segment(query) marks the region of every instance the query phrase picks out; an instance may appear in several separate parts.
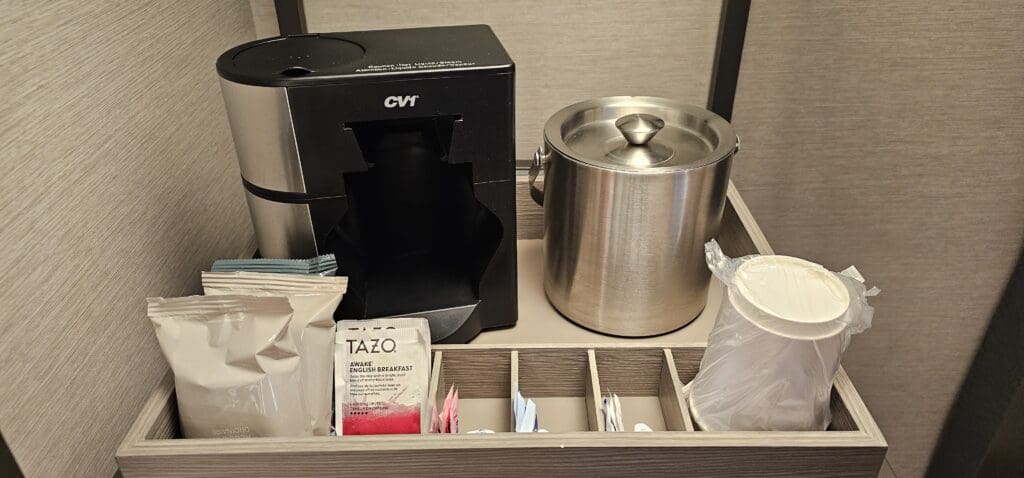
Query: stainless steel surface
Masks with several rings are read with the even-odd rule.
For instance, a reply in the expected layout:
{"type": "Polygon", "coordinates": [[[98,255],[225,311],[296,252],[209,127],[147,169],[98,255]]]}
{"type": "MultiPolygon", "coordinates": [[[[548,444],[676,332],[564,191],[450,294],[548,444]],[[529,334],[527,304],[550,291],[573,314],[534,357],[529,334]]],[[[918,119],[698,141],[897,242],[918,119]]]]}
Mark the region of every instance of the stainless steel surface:
{"type": "Polygon", "coordinates": [[[291,119],[287,95],[284,87],[261,87],[242,84],[220,79],[221,87],[229,120],[241,174],[249,182],[262,188],[282,192],[302,193],[306,191],[291,119]]]}
{"type": "Polygon", "coordinates": [[[545,169],[543,198],[545,239],[544,287],[549,300],[562,314],[582,326],[604,333],[625,336],[650,336],[678,329],[698,316],[706,303],[710,274],[704,262],[703,244],[717,234],[725,203],[731,162],[738,141],[729,123],[705,110],[659,98],[617,97],[593,100],[568,107],[551,117],[545,128],[545,145],[537,152],[530,178],[545,169]],[[627,144],[614,122],[634,113],[651,114],[665,119],[664,129],[645,145],[627,144]],[[607,153],[623,147],[646,149],[660,146],[672,149],[671,159],[658,164],[643,166],[623,164],[607,153]]]}
{"type": "Polygon", "coordinates": [[[543,146],[538,148],[534,155],[534,159],[530,166],[528,173],[528,179],[531,197],[537,204],[543,206],[544,202],[544,190],[537,186],[536,181],[541,170],[546,168],[550,153],[543,146]]]}
{"type": "Polygon", "coordinates": [[[631,145],[640,146],[647,144],[665,125],[664,121],[656,116],[649,114],[636,113],[624,116],[615,121],[615,125],[631,145]]]}
{"type": "MultiPolygon", "coordinates": [[[[544,136],[549,149],[565,157],[590,166],[621,171],[665,174],[698,168],[712,164],[735,153],[736,138],[729,123],[715,114],[696,106],[686,105],[662,98],[621,96],[595,99],[575,104],[556,112],[545,125],[544,136]],[[620,120],[628,124],[634,115],[644,115],[648,122],[655,119],[663,121],[663,127],[655,131],[646,131],[650,136],[645,143],[634,145],[617,125],[620,120]]],[[[634,139],[645,139],[640,135],[634,139]]],[[[654,130],[652,123],[648,128],[654,130]]]]}
{"type": "Polygon", "coordinates": [[[310,213],[308,205],[269,201],[246,191],[246,198],[255,231],[257,246],[262,257],[275,258],[296,258],[313,257],[318,255],[310,213]]]}

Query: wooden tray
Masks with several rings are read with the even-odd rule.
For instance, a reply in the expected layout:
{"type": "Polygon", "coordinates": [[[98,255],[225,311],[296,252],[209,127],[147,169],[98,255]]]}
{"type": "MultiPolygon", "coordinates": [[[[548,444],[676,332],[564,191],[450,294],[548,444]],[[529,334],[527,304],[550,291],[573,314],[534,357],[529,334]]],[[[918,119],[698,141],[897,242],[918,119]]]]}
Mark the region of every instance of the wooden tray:
{"type": "Polygon", "coordinates": [[[887,449],[884,439],[844,371],[838,373],[832,397],[833,426],[822,432],[705,432],[694,429],[681,389],[698,371],[703,345],[662,348],[625,345],[590,346],[552,345],[501,347],[475,345],[435,346],[430,392],[440,400],[453,383],[459,388],[462,432],[487,427],[496,434],[351,436],[344,437],[224,439],[179,439],[172,376],[166,377],[147,403],[116,456],[124,477],[299,476],[418,476],[430,473],[445,476],[651,475],[734,476],[876,476],[887,449]],[[550,433],[511,433],[511,398],[517,386],[537,403],[541,426],[550,433]],[[641,420],[656,432],[605,432],[599,408],[601,391],[620,394],[626,428],[641,420]]]}
{"type": "MultiPolygon", "coordinates": [[[[827,432],[695,432],[680,388],[696,375],[703,352],[703,340],[718,308],[709,303],[708,314],[681,331],[650,339],[613,339],[567,325],[555,312],[531,303],[525,308],[522,300],[544,301],[537,264],[520,264],[520,324],[515,328],[482,334],[476,344],[435,346],[431,391],[438,398],[454,383],[459,387],[462,431],[486,427],[499,433],[470,435],[406,435],[280,439],[180,439],[172,377],[169,373],[147,401],[116,455],[124,477],[381,476],[615,476],[877,476],[888,445],[842,368],[838,373],[832,397],[833,423],[827,432]],[[598,405],[601,393],[611,391],[621,396],[627,428],[640,420],[658,431],[647,433],[605,433],[598,405]],[[511,433],[511,398],[517,386],[538,404],[541,425],[550,433],[511,433]],[[550,338],[574,344],[537,344],[550,338]]],[[[774,253],[732,183],[718,241],[730,256],[774,253]]],[[[540,237],[542,212],[530,201],[527,184],[517,184],[517,214],[521,239],[540,237]]]]}

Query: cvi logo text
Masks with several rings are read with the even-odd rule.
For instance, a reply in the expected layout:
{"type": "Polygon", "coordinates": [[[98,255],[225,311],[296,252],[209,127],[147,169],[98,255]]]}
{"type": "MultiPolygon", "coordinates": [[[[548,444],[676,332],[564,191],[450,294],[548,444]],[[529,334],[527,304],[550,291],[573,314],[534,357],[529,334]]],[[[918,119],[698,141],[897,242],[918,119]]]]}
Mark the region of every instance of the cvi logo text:
{"type": "Polygon", "coordinates": [[[395,108],[414,107],[419,95],[409,95],[405,96],[389,96],[385,98],[384,103],[385,108],[395,108]]]}

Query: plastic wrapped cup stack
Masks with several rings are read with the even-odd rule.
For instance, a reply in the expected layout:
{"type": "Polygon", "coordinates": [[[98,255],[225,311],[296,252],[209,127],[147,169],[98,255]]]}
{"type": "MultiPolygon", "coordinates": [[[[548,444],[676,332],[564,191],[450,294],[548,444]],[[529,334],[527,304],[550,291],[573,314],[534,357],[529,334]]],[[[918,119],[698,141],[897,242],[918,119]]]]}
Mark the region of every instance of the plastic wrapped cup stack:
{"type": "Polygon", "coordinates": [[[866,290],[861,275],[852,267],[840,273],[834,273],[817,264],[789,256],[748,256],[736,259],[727,258],[714,240],[705,245],[709,268],[728,289],[715,325],[710,335],[700,371],[689,386],[689,404],[694,419],[702,429],[711,431],[746,430],[825,430],[831,421],[829,405],[832,383],[850,336],[870,327],[873,311],[865,298],[878,294],[878,289],[866,290]]]}

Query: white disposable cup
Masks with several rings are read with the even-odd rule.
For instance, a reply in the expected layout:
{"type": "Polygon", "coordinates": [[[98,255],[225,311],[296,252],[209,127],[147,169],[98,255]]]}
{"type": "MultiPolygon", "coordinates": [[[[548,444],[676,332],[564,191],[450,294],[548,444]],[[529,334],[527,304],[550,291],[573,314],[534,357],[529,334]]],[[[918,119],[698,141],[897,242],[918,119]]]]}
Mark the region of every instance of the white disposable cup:
{"type": "Polygon", "coordinates": [[[816,264],[784,256],[762,256],[745,263],[737,270],[735,286],[729,288],[709,340],[700,371],[690,386],[689,404],[694,420],[702,429],[712,431],[741,430],[824,430],[830,422],[829,403],[832,383],[849,336],[842,320],[850,304],[850,295],[845,284],[832,273],[816,264]],[[794,291],[807,290],[812,297],[796,297],[789,301],[781,300],[778,294],[790,294],[794,291]],[[781,269],[782,275],[757,275],[772,266],[781,269]],[[783,288],[776,287],[779,280],[788,281],[783,288]]]}

